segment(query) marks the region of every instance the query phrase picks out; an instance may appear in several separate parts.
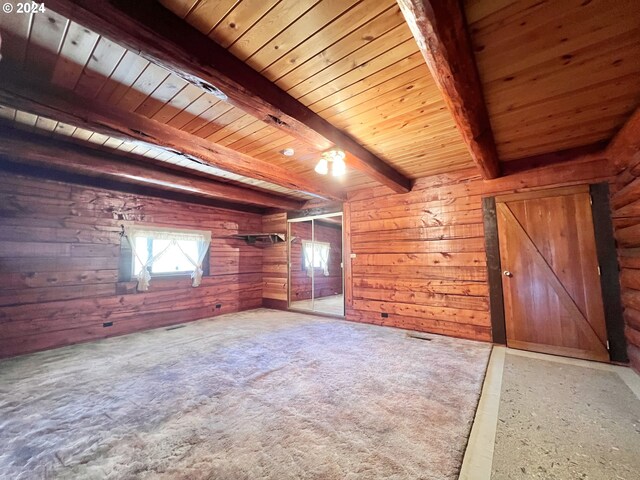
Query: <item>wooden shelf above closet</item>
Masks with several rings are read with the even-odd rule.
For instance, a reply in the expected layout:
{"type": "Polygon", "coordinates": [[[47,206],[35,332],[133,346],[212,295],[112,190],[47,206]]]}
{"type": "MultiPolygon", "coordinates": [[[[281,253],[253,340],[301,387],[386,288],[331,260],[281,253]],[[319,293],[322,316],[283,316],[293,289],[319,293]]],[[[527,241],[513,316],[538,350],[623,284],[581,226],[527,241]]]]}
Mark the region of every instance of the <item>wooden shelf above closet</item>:
{"type": "Polygon", "coordinates": [[[235,234],[231,236],[233,238],[244,239],[247,244],[254,245],[259,245],[274,244],[284,242],[286,239],[286,233],[243,233],[241,234],[235,234]]]}

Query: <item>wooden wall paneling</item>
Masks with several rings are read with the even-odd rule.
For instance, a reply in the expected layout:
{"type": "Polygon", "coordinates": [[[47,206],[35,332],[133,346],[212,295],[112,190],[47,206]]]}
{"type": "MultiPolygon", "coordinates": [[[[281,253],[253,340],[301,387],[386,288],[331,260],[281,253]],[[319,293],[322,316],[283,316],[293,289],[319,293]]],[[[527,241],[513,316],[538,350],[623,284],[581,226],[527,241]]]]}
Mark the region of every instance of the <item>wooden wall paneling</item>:
{"type": "Polygon", "coordinates": [[[354,295],[353,291],[354,285],[352,263],[352,252],[351,215],[351,207],[349,203],[343,203],[343,265],[344,285],[345,307],[345,311],[353,308],[353,303],[354,295]]]}
{"type": "MultiPolygon", "coordinates": [[[[347,319],[487,341],[492,341],[491,309],[499,307],[489,293],[489,277],[494,266],[485,252],[485,243],[492,233],[484,226],[483,197],[527,191],[555,186],[559,187],[613,180],[608,159],[597,156],[567,162],[561,167],[547,166],[493,180],[482,181],[474,168],[418,179],[412,192],[397,195],[382,187],[351,191],[344,211],[349,211],[350,222],[346,227],[351,237],[351,248],[356,257],[352,261],[352,273],[346,279],[345,291],[353,290],[353,304],[347,307],[347,319]]],[[[495,327],[493,341],[500,341],[500,331],[495,327]]]]}
{"type": "Polygon", "coordinates": [[[218,314],[259,307],[262,303],[263,266],[261,253],[241,241],[230,238],[233,233],[261,230],[262,215],[151,197],[17,175],[10,172],[0,172],[0,231],[0,268],[3,272],[0,314],[0,356],[4,357],[213,316],[218,314]],[[212,232],[209,275],[204,278],[201,287],[192,288],[188,277],[153,278],[149,292],[135,292],[135,282],[118,283],[118,271],[120,260],[120,225],[123,220],[185,228],[208,230],[212,232]],[[102,327],[106,322],[114,322],[112,327],[102,327]]]}
{"type": "MultiPolygon", "coordinates": [[[[266,246],[262,249],[263,255],[263,306],[270,308],[287,309],[288,305],[288,273],[287,266],[288,259],[287,241],[266,246]]],[[[264,215],[262,219],[262,231],[266,233],[287,233],[287,214],[283,212],[264,215]]]]}

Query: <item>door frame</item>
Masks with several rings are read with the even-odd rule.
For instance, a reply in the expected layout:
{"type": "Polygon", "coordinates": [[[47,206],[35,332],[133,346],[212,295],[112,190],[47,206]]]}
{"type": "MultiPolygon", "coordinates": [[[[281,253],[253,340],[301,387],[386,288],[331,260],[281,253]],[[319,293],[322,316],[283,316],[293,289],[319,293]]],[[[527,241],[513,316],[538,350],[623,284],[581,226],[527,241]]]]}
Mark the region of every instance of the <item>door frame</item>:
{"type": "Polygon", "coordinates": [[[328,213],[320,213],[313,215],[314,212],[309,210],[298,212],[288,212],[287,217],[287,309],[291,311],[306,313],[311,313],[316,315],[342,319],[346,318],[345,270],[345,224],[344,213],[341,203],[339,211],[328,213]],[[312,274],[312,310],[302,310],[291,307],[291,224],[307,221],[312,221],[312,241],[315,241],[315,220],[325,218],[336,217],[341,216],[342,225],[341,230],[342,254],[341,260],[343,303],[343,315],[339,315],[317,311],[313,310],[314,300],[315,280],[315,276],[312,274]]]}
{"type": "MultiPolygon", "coordinates": [[[[592,206],[592,211],[597,257],[600,268],[600,281],[609,349],[610,359],[615,362],[628,362],[622,309],[618,262],[609,202],[609,184],[605,182],[588,185],[592,206]]],[[[493,343],[506,345],[506,321],[505,317],[500,252],[496,206],[496,199],[511,199],[553,195],[554,192],[567,191],[566,187],[535,190],[519,193],[482,197],[482,205],[489,290],[489,300],[493,343]]]]}

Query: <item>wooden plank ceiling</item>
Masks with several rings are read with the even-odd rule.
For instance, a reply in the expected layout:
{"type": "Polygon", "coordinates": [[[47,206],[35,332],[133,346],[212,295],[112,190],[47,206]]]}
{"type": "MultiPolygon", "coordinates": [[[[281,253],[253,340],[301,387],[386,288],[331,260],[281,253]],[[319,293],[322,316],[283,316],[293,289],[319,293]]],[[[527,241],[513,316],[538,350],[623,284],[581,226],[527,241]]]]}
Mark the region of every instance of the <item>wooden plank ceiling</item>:
{"type": "MultiPolygon", "coordinates": [[[[473,163],[395,0],[161,0],[162,4],[385,161],[411,179],[471,167],[473,163]]],[[[610,139],[640,100],[640,18],[634,0],[540,2],[535,0],[466,0],[465,9],[500,160],[506,161],[610,139]]],[[[0,16],[3,61],[32,77],[72,91],[81,98],[94,99],[134,112],[307,177],[321,185],[338,183],[347,190],[378,184],[352,169],[343,180],[322,177],[312,172],[320,151],[232,106],[130,50],[75,23],[48,9],[45,14],[0,16]],[[293,147],[296,155],[286,158],[281,151],[293,147]]],[[[6,108],[2,115],[19,122],[169,162],[177,162],[205,173],[303,199],[310,196],[262,181],[251,179],[195,163],[151,145],[127,142],[6,108]]]]}
{"type": "Polygon", "coordinates": [[[310,200],[316,198],[301,192],[263,181],[232,173],[197,161],[189,157],[157,146],[152,144],[139,141],[126,141],[63,122],[57,121],[38,115],[0,105],[0,118],[14,123],[16,127],[22,130],[31,130],[40,134],[62,137],[69,137],[75,143],[80,145],[87,144],[95,145],[100,150],[113,150],[117,152],[127,153],[166,163],[170,166],[187,168],[204,177],[213,177],[217,180],[266,191],[277,193],[302,200],[310,200]]]}
{"type": "Polygon", "coordinates": [[[467,22],[474,46],[476,59],[500,159],[507,161],[589,144],[610,139],[624,124],[640,101],[640,6],[637,0],[572,0],[550,1],[528,0],[466,0],[467,22]]]}
{"type": "MultiPolygon", "coordinates": [[[[223,2],[200,3],[187,17],[187,21],[205,17],[212,25],[198,28],[221,32],[216,40],[293,96],[411,178],[471,165],[470,159],[395,2],[368,0],[362,2],[288,1],[278,2],[240,2],[223,7],[223,2]]],[[[206,93],[166,70],[65,18],[49,9],[47,13],[20,17],[2,17],[0,28],[9,33],[2,56],[27,72],[86,98],[93,98],[146,116],[255,157],[312,177],[320,183],[327,180],[312,172],[320,152],[279,130],[206,93]],[[280,152],[289,146],[297,152],[293,158],[284,157],[280,152]]],[[[365,176],[350,169],[342,184],[348,189],[371,181],[365,176]]]]}

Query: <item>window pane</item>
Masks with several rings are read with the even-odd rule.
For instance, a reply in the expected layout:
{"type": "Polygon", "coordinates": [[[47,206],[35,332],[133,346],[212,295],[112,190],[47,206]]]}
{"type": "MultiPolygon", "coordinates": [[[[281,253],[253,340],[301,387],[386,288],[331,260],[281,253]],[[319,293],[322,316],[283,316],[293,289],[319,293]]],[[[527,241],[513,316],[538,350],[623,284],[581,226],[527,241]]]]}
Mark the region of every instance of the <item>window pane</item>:
{"type": "Polygon", "coordinates": [[[142,264],[146,262],[148,258],[147,237],[135,237],[135,249],[137,256],[134,256],[134,275],[138,275],[142,267],[142,264]],[[138,258],[141,260],[139,262],[138,258]]]}
{"type": "Polygon", "coordinates": [[[323,243],[316,243],[315,245],[314,268],[324,268],[323,261],[324,259],[328,259],[329,249],[329,244],[323,243]]]}
{"type": "MultiPolygon", "coordinates": [[[[197,242],[193,241],[189,241],[179,240],[178,243],[184,252],[196,263],[198,259],[198,247],[197,242]]],[[[191,269],[195,268],[189,263],[191,269]]]]}
{"type": "MultiPolygon", "coordinates": [[[[151,269],[152,273],[164,273],[191,272],[194,268],[190,262],[175,244],[172,244],[160,258],[154,261],[151,269]]],[[[195,241],[181,241],[180,243],[183,248],[189,255],[193,254],[192,258],[196,261],[197,251],[197,245],[195,241]]],[[[160,240],[154,239],[153,244],[153,252],[154,256],[163,251],[171,241],[167,240],[160,240]]]]}

